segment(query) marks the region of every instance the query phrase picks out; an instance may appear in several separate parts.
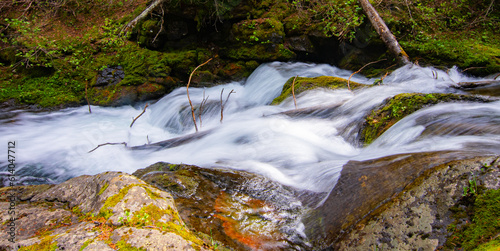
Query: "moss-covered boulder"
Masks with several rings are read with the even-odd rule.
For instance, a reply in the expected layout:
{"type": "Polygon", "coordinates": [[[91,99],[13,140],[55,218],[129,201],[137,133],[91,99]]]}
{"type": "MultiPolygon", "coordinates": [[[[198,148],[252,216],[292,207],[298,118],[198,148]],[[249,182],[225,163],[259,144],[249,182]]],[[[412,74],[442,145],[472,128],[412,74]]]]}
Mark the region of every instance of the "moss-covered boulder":
{"type": "Polygon", "coordinates": [[[416,111],[425,107],[440,103],[451,102],[492,102],[489,99],[476,96],[453,94],[431,93],[433,94],[413,93],[402,93],[404,94],[399,94],[389,99],[377,109],[373,110],[371,114],[366,119],[359,139],[366,144],[370,144],[372,142],[397,122],[406,116],[416,111]]]}
{"type": "MultiPolygon", "coordinates": [[[[451,235],[455,226],[453,213],[455,204],[465,198],[464,189],[474,183],[475,192],[499,188],[500,164],[498,160],[499,156],[485,154],[485,157],[474,157],[478,154],[459,152],[434,152],[430,153],[403,154],[360,162],[350,161],[343,168],[339,180],[323,204],[312,212],[305,221],[306,233],[311,239],[311,244],[318,249],[332,248],[336,250],[409,250],[417,249],[432,250],[444,245],[448,239],[455,240],[451,235]]],[[[495,236],[498,232],[497,224],[492,224],[496,226],[485,236],[495,236]]],[[[461,227],[468,219],[469,215],[465,214],[460,217],[461,227]]],[[[476,243],[487,242],[486,238],[476,243]]],[[[491,208],[485,205],[485,209],[491,208]]]]}
{"type": "MultiPolygon", "coordinates": [[[[387,165],[399,165],[398,169],[411,169],[420,168],[422,160],[430,167],[411,184],[394,194],[388,194],[386,201],[382,201],[378,210],[374,210],[371,216],[366,217],[353,226],[352,231],[340,237],[338,242],[334,246],[336,250],[415,250],[419,249],[428,250],[497,250],[500,246],[498,233],[500,232],[499,215],[500,186],[499,179],[500,170],[499,156],[469,158],[464,154],[457,155],[466,160],[456,160],[443,164],[439,161],[432,163],[427,162],[426,158],[416,159],[408,163],[399,161],[383,164],[387,165]]],[[[387,180],[373,177],[370,168],[368,173],[364,172],[355,178],[354,184],[361,191],[365,190],[378,191],[389,183],[395,183],[396,179],[387,180]]]]}
{"type": "Polygon", "coordinates": [[[117,249],[126,250],[147,249],[161,247],[186,250],[199,250],[209,246],[188,230],[178,213],[171,195],[127,174],[116,172],[107,172],[93,176],[80,176],[54,186],[43,185],[23,187],[7,187],[0,189],[0,218],[2,222],[0,249],[5,250],[63,250],[109,250],[117,249]],[[11,242],[9,238],[13,237],[8,232],[13,226],[15,240],[11,242]],[[8,212],[14,210],[17,218],[13,219],[8,212]],[[145,236],[153,237],[145,242],[145,236]]]}
{"type": "Polygon", "coordinates": [[[285,47],[284,42],[285,33],[283,24],[278,20],[273,18],[259,18],[261,19],[246,20],[233,24],[231,31],[232,36],[229,39],[234,43],[226,49],[220,52],[223,57],[229,58],[235,60],[256,60],[261,62],[279,60],[286,61],[295,58],[295,53],[294,53],[285,47]]]}
{"type": "Polygon", "coordinates": [[[280,96],[276,97],[271,104],[278,104],[287,98],[292,96],[292,83],[294,86],[294,90],[295,96],[305,91],[314,89],[318,88],[339,89],[347,89],[349,88],[353,90],[365,87],[367,86],[350,80],[348,86],[348,80],[339,77],[323,76],[318,77],[310,78],[306,77],[293,77],[288,80],[283,87],[283,89],[280,96]]]}

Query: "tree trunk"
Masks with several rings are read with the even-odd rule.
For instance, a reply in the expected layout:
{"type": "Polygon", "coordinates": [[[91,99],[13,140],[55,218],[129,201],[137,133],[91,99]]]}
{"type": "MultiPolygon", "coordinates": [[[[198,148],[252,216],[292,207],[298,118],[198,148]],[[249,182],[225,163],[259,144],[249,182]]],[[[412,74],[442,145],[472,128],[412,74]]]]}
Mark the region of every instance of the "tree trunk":
{"type": "Polygon", "coordinates": [[[127,32],[131,29],[133,29],[137,23],[143,19],[149,14],[158,6],[164,2],[169,1],[167,0],[156,0],[152,3],[142,12],[135,18],[126,25],[125,26],[122,30],[122,31],[126,33],[127,32]]]}
{"type": "Polygon", "coordinates": [[[358,0],[372,25],[388,48],[390,53],[394,55],[401,63],[406,64],[410,63],[409,57],[399,44],[394,35],[390,31],[385,23],[373,6],[370,4],[369,0],[358,0]]]}

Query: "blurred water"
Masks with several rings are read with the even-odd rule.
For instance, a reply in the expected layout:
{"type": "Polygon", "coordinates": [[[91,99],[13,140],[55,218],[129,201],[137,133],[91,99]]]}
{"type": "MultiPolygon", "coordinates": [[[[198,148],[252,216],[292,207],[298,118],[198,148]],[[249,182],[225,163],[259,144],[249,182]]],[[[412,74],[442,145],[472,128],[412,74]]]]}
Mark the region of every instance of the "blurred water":
{"type": "MultiPolygon", "coordinates": [[[[364,160],[398,153],[458,149],[481,149],[498,153],[500,139],[499,124],[500,113],[499,102],[484,104],[440,104],[417,112],[400,121],[368,147],[362,147],[356,139],[359,128],[367,114],[386,99],[400,93],[436,93],[459,92],[451,86],[459,82],[476,80],[451,69],[448,73],[436,69],[413,66],[402,67],[385,78],[383,85],[363,89],[352,92],[345,90],[315,90],[302,93],[297,98],[298,109],[314,107],[316,112],[307,112],[288,115],[286,111],[294,110],[293,99],[288,99],[276,106],[269,105],[280,93],[283,85],[291,76],[312,77],[324,75],[348,78],[351,73],[325,64],[288,63],[275,62],[261,65],[247,80],[209,88],[190,88],[190,95],[194,105],[198,108],[204,97],[208,98],[203,110],[201,131],[209,132],[205,136],[169,149],[130,150],[121,145],[103,146],[90,153],[97,145],[109,142],[124,142],[129,146],[139,146],[195,133],[185,88],[179,88],[147,108],[146,113],[129,128],[133,118],[140,114],[144,106],[102,107],[92,107],[92,114],[88,113],[87,107],[71,108],[49,113],[11,112],[13,116],[0,116],[0,137],[3,151],[7,153],[7,141],[16,141],[16,173],[24,183],[57,183],[78,175],[100,173],[106,171],[121,171],[130,173],[159,161],[190,164],[206,167],[223,167],[259,173],[284,184],[317,192],[328,192],[333,188],[344,164],[350,160],[364,160]],[[226,101],[229,91],[234,90],[224,108],[224,120],[220,123],[220,109],[221,91],[224,87],[222,101],[226,101]],[[452,129],[458,123],[460,128],[452,129]]],[[[375,81],[356,74],[351,80],[369,85],[375,81]]],[[[4,172],[7,164],[6,156],[0,163],[4,172]]]]}

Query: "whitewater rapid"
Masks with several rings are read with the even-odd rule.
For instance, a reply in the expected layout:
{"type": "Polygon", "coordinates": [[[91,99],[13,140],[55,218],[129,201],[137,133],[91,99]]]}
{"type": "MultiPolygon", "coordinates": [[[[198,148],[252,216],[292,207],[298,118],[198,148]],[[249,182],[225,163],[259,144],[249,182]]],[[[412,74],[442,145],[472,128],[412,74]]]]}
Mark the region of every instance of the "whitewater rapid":
{"type": "MultiPolygon", "coordinates": [[[[145,105],[114,107],[93,107],[90,115],[86,106],[40,113],[9,111],[16,114],[0,120],[0,139],[2,152],[7,152],[7,141],[16,141],[16,173],[20,178],[22,184],[57,183],[79,175],[100,173],[106,171],[121,171],[130,173],[159,161],[243,170],[264,175],[283,184],[319,192],[327,192],[331,190],[339,176],[343,165],[350,160],[363,160],[400,153],[475,148],[496,152],[500,143],[500,133],[498,129],[500,114],[500,102],[481,104],[443,104],[420,110],[400,121],[369,146],[364,147],[356,140],[358,131],[366,115],[386,99],[400,93],[459,93],[457,89],[451,88],[459,82],[479,80],[463,75],[455,68],[447,72],[428,67],[409,65],[396,70],[384,79],[383,84],[355,91],[318,89],[302,93],[297,98],[298,108],[319,107],[330,107],[327,114],[306,113],[290,116],[283,112],[296,109],[291,98],[278,105],[269,105],[281,93],[282,87],[289,78],[297,75],[303,77],[330,76],[348,78],[352,72],[323,64],[291,63],[274,62],[260,65],[248,79],[208,88],[190,88],[190,97],[196,107],[206,98],[200,131],[209,132],[205,136],[182,145],[166,149],[131,150],[121,145],[106,145],[88,153],[100,144],[125,142],[129,147],[162,141],[195,133],[185,88],[179,88],[149,106],[144,114],[130,127],[131,121],[141,113],[145,105]],[[433,117],[451,125],[455,121],[479,121],[484,129],[478,129],[473,133],[463,133],[426,130],[433,124],[433,117]],[[224,120],[220,121],[220,100],[223,87],[223,101],[228,100],[224,108],[224,120]]],[[[375,81],[356,74],[350,80],[369,85],[375,81]]],[[[5,173],[7,163],[6,157],[0,163],[5,173]]]]}

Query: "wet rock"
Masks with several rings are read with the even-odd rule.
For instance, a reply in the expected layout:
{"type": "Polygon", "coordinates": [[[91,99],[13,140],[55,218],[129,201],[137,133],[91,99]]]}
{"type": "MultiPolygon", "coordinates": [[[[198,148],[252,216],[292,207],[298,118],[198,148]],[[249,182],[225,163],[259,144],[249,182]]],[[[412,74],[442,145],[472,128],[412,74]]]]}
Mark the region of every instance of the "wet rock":
{"type": "Polygon", "coordinates": [[[145,181],[169,192],[174,196],[176,205],[183,220],[198,232],[202,232],[229,247],[239,250],[257,249],[262,250],[270,250],[307,247],[305,237],[300,233],[301,217],[307,207],[298,200],[294,190],[286,187],[261,176],[239,171],[220,169],[206,169],[189,165],[178,165],[159,162],[144,169],[137,170],[134,174],[145,181]]]}
{"type": "Polygon", "coordinates": [[[456,85],[458,86],[453,86],[456,88],[467,92],[473,94],[483,95],[488,96],[499,97],[500,95],[500,80],[483,80],[485,81],[465,82],[461,82],[456,85]]]}
{"type": "MultiPolygon", "coordinates": [[[[287,98],[292,96],[292,85],[295,78],[294,91],[296,96],[305,91],[310,90],[317,88],[342,89],[341,88],[348,89],[348,80],[343,78],[327,76],[321,76],[319,77],[310,78],[304,77],[293,77],[288,80],[283,87],[283,89],[280,96],[276,97],[271,104],[278,104],[287,98]]],[[[349,85],[350,89],[357,89],[362,88],[367,86],[350,80],[349,85]]]]}
{"type": "Polygon", "coordinates": [[[443,152],[431,153],[407,154],[393,156],[362,162],[351,161],[343,168],[340,179],[323,205],[315,210],[306,221],[306,233],[313,238],[312,242],[315,247],[322,248],[333,247],[339,250],[371,250],[376,249],[391,250],[434,249],[443,244],[450,234],[446,228],[451,222],[449,209],[462,197],[462,188],[469,181],[462,176],[471,172],[490,189],[496,189],[500,186],[497,156],[474,157],[479,153],[443,152]],[[481,170],[485,163],[494,165],[488,172],[481,174],[481,170]]]}
{"type": "MultiPolygon", "coordinates": [[[[353,231],[345,236],[336,246],[339,250],[370,250],[374,249],[393,250],[415,250],[421,248],[428,250],[441,249],[454,230],[450,225],[456,220],[452,210],[460,201],[464,199],[463,188],[469,186],[468,181],[474,177],[480,187],[484,185],[484,189],[500,189],[498,158],[498,157],[478,157],[466,160],[451,162],[437,167],[430,173],[407,188],[384,207],[383,212],[371,219],[366,219],[353,231]],[[382,244],[379,240],[385,236],[390,241],[382,244]]],[[[465,221],[471,221],[465,216],[465,221]]]]}
{"type": "Polygon", "coordinates": [[[108,65],[108,67],[98,73],[96,81],[94,85],[95,86],[104,86],[115,85],[117,84],[125,78],[125,72],[123,71],[123,67],[121,66],[109,67],[108,65]]]}
{"type": "Polygon", "coordinates": [[[45,248],[54,248],[68,250],[96,250],[94,248],[101,250],[134,247],[138,248],[144,245],[164,246],[174,249],[199,249],[205,244],[185,227],[184,223],[180,218],[171,195],[127,174],[116,172],[107,172],[93,176],[86,175],[77,177],[55,186],[42,185],[16,188],[3,188],[0,206],[0,218],[3,224],[1,233],[0,248],[7,250],[16,250],[18,246],[28,246],[35,250],[41,250],[45,248]],[[15,244],[8,241],[7,227],[14,221],[17,232],[15,244]],[[21,202],[15,199],[21,198],[17,191],[34,191],[39,187],[39,191],[22,197],[29,201],[21,202]],[[9,194],[16,193],[14,204],[3,194],[9,194]],[[18,218],[13,220],[8,212],[14,210],[18,218]],[[148,241],[144,235],[159,236],[148,241]],[[113,232],[116,236],[111,241],[113,232]],[[160,236],[173,237],[164,239],[160,236]]]}
{"type": "Polygon", "coordinates": [[[372,112],[366,119],[361,129],[360,140],[366,144],[370,144],[372,142],[397,122],[406,116],[422,108],[440,103],[451,102],[491,102],[495,100],[484,97],[466,95],[452,94],[434,93],[430,94],[416,93],[405,93],[403,94],[399,94],[386,100],[386,102],[372,112]]]}
{"type": "Polygon", "coordinates": [[[313,53],[315,52],[314,47],[314,46],[307,36],[303,35],[302,36],[292,37],[285,39],[289,49],[295,52],[300,52],[313,53]]]}

